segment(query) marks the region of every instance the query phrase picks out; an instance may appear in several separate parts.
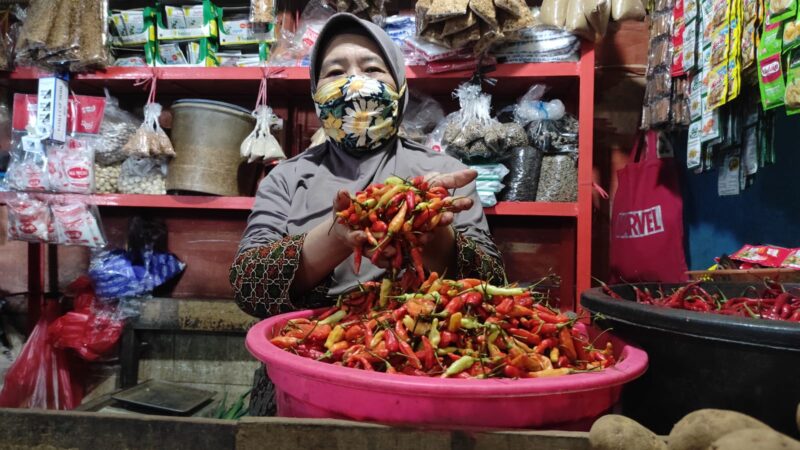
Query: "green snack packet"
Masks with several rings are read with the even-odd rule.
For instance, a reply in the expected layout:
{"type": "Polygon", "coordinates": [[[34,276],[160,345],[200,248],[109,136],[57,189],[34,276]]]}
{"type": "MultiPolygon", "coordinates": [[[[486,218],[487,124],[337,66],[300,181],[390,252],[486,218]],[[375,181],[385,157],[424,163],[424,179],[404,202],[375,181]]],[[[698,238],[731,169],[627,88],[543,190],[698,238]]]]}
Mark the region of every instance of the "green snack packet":
{"type": "Polygon", "coordinates": [[[759,86],[762,106],[764,110],[768,110],[783,105],[785,93],[785,87],[781,62],[781,49],[782,45],[781,32],[781,22],[769,24],[765,23],[761,42],[758,51],[759,86]]]}
{"type": "Polygon", "coordinates": [[[768,5],[769,21],[773,23],[781,22],[787,19],[795,17],[796,14],[797,4],[796,0],[769,0],[768,5]]]}
{"type": "Polygon", "coordinates": [[[786,53],[800,45],[800,13],[791,20],[784,23],[783,34],[783,47],[782,51],[786,53]]]}
{"type": "Polygon", "coordinates": [[[791,115],[800,113],[800,49],[796,49],[791,52],[788,60],[787,75],[787,80],[784,100],[786,107],[786,111],[787,115],[791,115]]]}

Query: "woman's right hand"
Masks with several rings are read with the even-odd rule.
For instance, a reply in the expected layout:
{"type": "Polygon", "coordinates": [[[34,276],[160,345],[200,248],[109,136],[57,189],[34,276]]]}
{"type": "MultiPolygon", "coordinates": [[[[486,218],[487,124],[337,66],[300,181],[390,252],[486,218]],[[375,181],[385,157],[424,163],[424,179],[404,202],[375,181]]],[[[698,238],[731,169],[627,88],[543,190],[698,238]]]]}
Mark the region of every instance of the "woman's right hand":
{"type": "Polygon", "coordinates": [[[340,223],[335,213],[346,210],[351,206],[351,199],[349,193],[345,190],[340,190],[334,199],[333,204],[334,223],[331,230],[332,234],[338,238],[342,244],[351,249],[353,249],[364,244],[367,240],[366,234],[362,231],[358,230],[352,230],[349,226],[340,223]]]}

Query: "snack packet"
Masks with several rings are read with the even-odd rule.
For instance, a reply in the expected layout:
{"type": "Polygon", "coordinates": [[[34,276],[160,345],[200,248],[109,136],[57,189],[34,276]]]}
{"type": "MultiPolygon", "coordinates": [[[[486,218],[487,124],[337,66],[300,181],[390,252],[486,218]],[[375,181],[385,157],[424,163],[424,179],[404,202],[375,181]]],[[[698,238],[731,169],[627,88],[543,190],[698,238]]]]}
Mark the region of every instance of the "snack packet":
{"type": "Polygon", "coordinates": [[[785,87],[781,61],[781,48],[782,42],[781,35],[781,23],[765,23],[760,45],[757,50],[758,54],[758,68],[759,84],[762,106],[763,110],[769,110],[784,104],[785,92],[785,87]]]}
{"type": "Polygon", "coordinates": [[[51,207],[55,232],[56,243],[66,245],[75,245],[100,248],[106,246],[106,240],[99,224],[99,216],[96,206],[92,206],[71,199],[59,204],[53,204],[51,207]]]}
{"type": "Polygon", "coordinates": [[[792,249],[790,252],[781,264],[781,267],[788,268],[796,269],[800,269],[800,248],[796,249],[792,249]]]}
{"type": "Polygon", "coordinates": [[[770,0],[767,7],[768,9],[770,22],[775,23],[781,22],[787,19],[794,17],[796,13],[797,5],[796,0],[770,0]]]}
{"type": "Polygon", "coordinates": [[[7,231],[9,239],[33,242],[48,242],[52,229],[52,220],[50,210],[46,202],[38,199],[27,194],[18,194],[7,202],[8,220],[8,229],[7,231]]]}
{"type": "Polygon", "coordinates": [[[786,114],[789,115],[800,113],[800,49],[795,49],[790,54],[787,65],[787,78],[784,98],[784,102],[786,106],[786,114]]]}
{"type": "Polygon", "coordinates": [[[755,246],[746,244],[738,251],[729,256],[736,261],[768,267],[780,267],[783,262],[790,253],[788,249],[781,247],[769,245],[759,245],[755,246]]]}

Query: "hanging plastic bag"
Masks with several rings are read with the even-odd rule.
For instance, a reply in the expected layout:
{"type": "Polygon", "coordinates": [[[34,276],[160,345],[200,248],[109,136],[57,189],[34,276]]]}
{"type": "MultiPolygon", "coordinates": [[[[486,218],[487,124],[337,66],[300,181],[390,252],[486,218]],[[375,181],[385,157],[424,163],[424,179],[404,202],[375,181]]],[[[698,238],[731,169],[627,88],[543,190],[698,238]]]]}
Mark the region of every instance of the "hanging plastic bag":
{"type": "Polygon", "coordinates": [[[118,184],[119,193],[132,194],[166,195],[166,185],[167,165],[165,160],[160,158],[146,158],[130,157],[121,166],[118,184]]]}
{"type": "Polygon", "coordinates": [[[257,23],[275,23],[276,13],[275,0],[250,0],[250,21],[257,23]]]}
{"type": "Polygon", "coordinates": [[[405,110],[405,118],[400,127],[400,136],[422,144],[426,142],[428,136],[444,117],[444,111],[440,104],[431,97],[423,93],[413,91],[409,98],[409,102],[405,110]]]}
{"type": "Polygon", "coordinates": [[[7,230],[8,238],[12,240],[18,240],[34,242],[48,242],[53,234],[53,226],[51,212],[46,202],[36,198],[27,194],[17,194],[7,202],[8,224],[7,230]]]}
{"type": "Polygon", "coordinates": [[[141,121],[132,114],[120,108],[118,101],[115,97],[110,96],[107,88],[105,92],[106,103],[104,115],[100,128],[98,145],[95,150],[95,160],[99,165],[108,166],[120,163],[126,159],[127,155],[123,149],[130,138],[136,131],[141,121]]]}
{"type": "Polygon", "coordinates": [[[280,130],[283,125],[283,120],[273,113],[272,109],[266,105],[267,99],[267,91],[266,78],[262,78],[256,108],[252,114],[256,119],[256,125],[252,132],[245,138],[240,146],[240,153],[242,157],[247,159],[249,164],[261,158],[265,163],[269,163],[280,160],[287,159],[277,140],[271,133],[270,128],[280,130]]]}
{"type": "Polygon", "coordinates": [[[72,376],[67,355],[64,350],[55,348],[48,338],[48,327],[58,314],[58,302],[48,302],[44,306],[39,320],[33,329],[19,356],[8,370],[3,387],[0,393],[0,407],[66,410],[73,409],[80,405],[83,395],[83,390],[78,379],[72,376]]]}
{"type": "Polygon", "coordinates": [[[611,15],[614,21],[631,20],[641,20],[645,18],[646,14],[645,6],[641,0],[611,0],[611,15]]]}
{"type": "Polygon", "coordinates": [[[90,194],[94,192],[94,161],[95,153],[92,139],[84,137],[68,137],[64,144],[51,145],[48,150],[48,163],[49,185],[50,189],[55,192],[67,193],[90,194]]]}
{"type": "Polygon", "coordinates": [[[103,302],[97,299],[89,277],[81,276],[70,284],[67,289],[67,295],[73,297],[74,310],[69,312],[55,320],[48,328],[49,337],[56,348],[72,349],[83,359],[89,361],[95,361],[108,354],[114,349],[121,336],[125,322],[129,317],[137,315],[139,311],[138,304],[123,301],[103,302]]]}
{"type": "Polygon", "coordinates": [[[49,189],[49,178],[47,170],[47,155],[43,138],[31,135],[22,135],[20,139],[14,143],[10,153],[10,160],[6,175],[6,179],[10,189],[20,191],[44,191],[49,189]]]}
{"type": "Polygon", "coordinates": [[[321,0],[310,0],[304,10],[294,32],[282,26],[278,40],[271,52],[268,66],[308,66],[308,57],[312,46],[325,23],[337,11],[321,0]]]}
{"type": "Polygon", "coordinates": [[[549,25],[561,28],[565,28],[567,13],[567,8],[570,0],[543,0],[541,5],[539,17],[542,24],[549,25]]]}
{"type": "Polygon", "coordinates": [[[460,109],[458,115],[445,128],[442,141],[447,153],[466,162],[485,162],[495,157],[501,146],[500,140],[504,134],[503,125],[490,116],[491,96],[482,92],[479,84],[466,83],[459,86],[453,94],[459,99],[460,109]]]}
{"type": "Polygon", "coordinates": [[[66,198],[51,205],[55,235],[55,243],[63,245],[76,245],[97,248],[104,247],[107,243],[104,233],[100,224],[99,213],[95,205],[89,205],[74,198],[66,198]]]}
{"type": "Polygon", "coordinates": [[[154,102],[149,102],[144,109],[144,122],[132,135],[124,147],[124,151],[127,155],[139,157],[158,156],[166,156],[171,157],[175,156],[175,152],[170,140],[159,124],[159,120],[162,110],[162,106],[154,102]]]}

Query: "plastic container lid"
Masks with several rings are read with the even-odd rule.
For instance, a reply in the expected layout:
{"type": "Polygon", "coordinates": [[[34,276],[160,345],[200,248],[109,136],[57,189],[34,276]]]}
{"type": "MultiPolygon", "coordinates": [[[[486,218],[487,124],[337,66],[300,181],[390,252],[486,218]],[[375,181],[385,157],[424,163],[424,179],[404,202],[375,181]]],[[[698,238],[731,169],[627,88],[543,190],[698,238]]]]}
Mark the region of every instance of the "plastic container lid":
{"type": "Polygon", "coordinates": [[[183,105],[181,106],[202,105],[206,105],[219,107],[223,108],[227,108],[250,115],[251,111],[237,105],[219,101],[204,99],[182,99],[174,102],[173,106],[183,105]]]}

